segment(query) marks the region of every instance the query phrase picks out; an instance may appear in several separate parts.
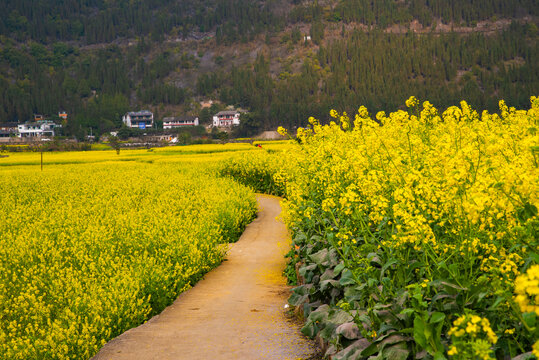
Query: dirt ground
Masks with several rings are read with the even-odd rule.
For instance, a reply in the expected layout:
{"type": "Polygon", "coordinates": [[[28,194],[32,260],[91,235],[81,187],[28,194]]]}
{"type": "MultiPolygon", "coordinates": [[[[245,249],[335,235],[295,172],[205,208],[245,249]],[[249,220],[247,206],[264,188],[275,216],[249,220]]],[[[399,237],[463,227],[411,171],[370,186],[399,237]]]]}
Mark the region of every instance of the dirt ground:
{"type": "Polygon", "coordinates": [[[289,250],[289,238],[284,224],[275,218],[280,214],[279,198],[258,195],[259,211],[257,219],[250,224],[238,242],[232,245],[225,261],[191,289],[181,295],[173,304],[141,326],[130,330],[106,344],[93,360],[130,360],[230,359],[319,359],[318,350],[315,344],[300,333],[300,325],[291,318],[285,307],[290,291],[282,274],[285,264],[284,254],[289,250]]]}

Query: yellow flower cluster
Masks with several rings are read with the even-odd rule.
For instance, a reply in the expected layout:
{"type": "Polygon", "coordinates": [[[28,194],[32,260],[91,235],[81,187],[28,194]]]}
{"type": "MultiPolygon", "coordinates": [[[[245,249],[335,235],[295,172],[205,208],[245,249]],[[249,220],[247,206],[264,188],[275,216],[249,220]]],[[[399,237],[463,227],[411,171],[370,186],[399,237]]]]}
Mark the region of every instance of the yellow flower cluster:
{"type": "Polygon", "coordinates": [[[405,104],[408,108],[412,108],[416,107],[419,103],[419,101],[415,96],[411,96],[408,100],[406,100],[405,104]]]}
{"type": "Polygon", "coordinates": [[[538,359],[539,357],[539,339],[533,346],[533,355],[535,355],[538,359]]]}
{"type": "MultiPolygon", "coordinates": [[[[400,111],[386,117],[385,113],[378,113],[377,120],[385,124],[382,128],[370,119],[364,106],[358,110],[354,131],[346,137],[337,126],[316,126],[317,139],[303,138],[311,144],[303,150],[303,154],[290,160],[307,168],[306,174],[309,179],[321,180],[320,195],[326,205],[331,197],[347,217],[356,209],[360,213],[366,211],[375,225],[391,214],[399,225],[393,237],[394,245],[437,243],[431,230],[437,224],[455,237],[473,225],[475,241],[471,251],[477,253],[481,247],[488,248],[494,240],[503,240],[509,243],[516,240],[508,229],[518,225],[516,213],[524,203],[516,201],[512,194],[532,204],[538,200],[537,167],[531,166],[535,160],[529,147],[537,142],[537,135],[526,133],[527,128],[533,126],[535,119],[515,112],[509,119],[490,117],[480,121],[475,111],[463,100],[461,108],[451,107],[439,118],[437,110],[428,102],[424,103],[420,119],[400,111]],[[520,139],[515,147],[513,143],[515,138],[520,139]]],[[[513,261],[502,268],[504,273],[513,272],[517,262],[513,261]]],[[[447,250],[447,244],[433,244],[434,248],[447,250]]],[[[337,111],[332,111],[332,117],[339,117],[337,111]]]]}
{"type": "Polygon", "coordinates": [[[464,358],[476,358],[485,360],[492,359],[491,355],[492,351],[491,346],[497,343],[498,338],[492,329],[489,320],[476,315],[468,314],[459,317],[453,322],[453,326],[448,333],[453,339],[453,343],[448,352],[448,356],[464,355],[464,358]]]}
{"type": "Polygon", "coordinates": [[[518,276],[515,281],[515,300],[518,304],[522,312],[534,312],[539,315],[539,265],[533,265],[523,274],[518,276]]]}
{"type": "MultiPolygon", "coordinates": [[[[524,264],[535,261],[529,254],[538,250],[537,237],[539,194],[539,99],[532,96],[529,110],[515,110],[501,101],[499,114],[475,111],[466,101],[440,112],[429,102],[420,103],[414,96],[405,101],[409,111],[378,112],[373,120],[364,106],[359,107],[350,130],[341,125],[349,117],[332,109],[331,118],[341,120],[324,125],[310,120],[312,126],[298,134],[299,143],[267,161],[278,163],[279,178],[284,179],[283,219],[292,230],[305,234],[316,234],[332,246],[336,245],[346,267],[352,270],[358,282],[371,283],[383,277],[388,279],[379,294],[388,302],[399,292],[426,279],[429,285],[420,288],[425,298],[432,298],[441,292],[461,291],[464,300],[458,304],[462,313],[472,310],[483,317],[483,310],[492,306],[489,319],[499,318],[492,328],[481,319],[478,324],[470,320],[462,330],[467,334],[482,334],[470,356],[488,357],[497,336],[513,342],[510,347],[522,346],[529,350],[534,341],[528,333],[518,334],[523,325],[518,315],[511,309],[510,300],[517,289],[516,301],[530,309],[538,304],[533,291],[534,270],[515,281],[524,264]],[[374,253],[381,259],[391,259],[396,265],[389,268],[381,275],[375,267],[365,267],[364,260],[374,253]],[[506,329],[516,329],[517,340],[510,340],[506,329]],[[414,264],[413,272],[404,264],[414,264]]],[[[466,355],[458,345],[453,351],[464,359],[466,355]]],[[[362,298],[364,308],[374,305],[362,298]]],[[[249,165],[250,154],[242,160],[249,165]]],[[[438,300],[439,311],[446,311],[438,300]]],[[[458,327],[452,334],[460,334],[458,327]]]]}
{"type": "Polygon", "coordinates": [[[215,161],[213,155],[204,154],[205,149],[193,148],[188,156],[175,148],[154,151],[121,151],[120,155],[110,151],[79,153],[45,153],[47,162],[42,173],[39,166],[16,165],[17,160],[39,159],[39,154],[22,154],[2,159],[11,162],[10,166],[0,166],[0,295],[0,359],[86,359],[91,358],[106,341],[155,314],[222,260],[227,244],[255,214],[256,204],[250,191],[230,180],[216,177],[208,170],[215,161]],[[56,159],[59,165],[51,165],[52,159],[56,159]]]}
{"type": "Polygon", "coordinates": [[[449,330],[448,335],[458,337],[462,337],[468,334],[468,336],[475,337],[481,333],[485,333],[486,337],[491,344],[495,344],[498,339],[496,335],[491,328],[489,320],[476,315],[463,315],[456,319],[453,323],[453,327],[449,330]]]}

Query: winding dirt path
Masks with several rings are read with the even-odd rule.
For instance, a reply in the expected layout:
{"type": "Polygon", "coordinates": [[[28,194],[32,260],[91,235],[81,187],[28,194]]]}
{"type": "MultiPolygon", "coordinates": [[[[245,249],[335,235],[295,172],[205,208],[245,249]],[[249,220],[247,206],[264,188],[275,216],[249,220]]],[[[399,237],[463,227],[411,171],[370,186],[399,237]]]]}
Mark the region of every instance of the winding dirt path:
{"type": "Polygon", "coordinates": [[[317,347],[299,332],[299,327],[286,313],[285,305],[290,291],[282,274],[285,264],[284,254],[289,250],[289,238],[284,224],[276,219],[280,212],[279,198],[260,195],[256,197],[259,204],[258,218],[248,226],[238,242],[232,245],[225,261],[191,289],[181,295],[173,304],[141,326],[128,331],[106,344],[92,360],[153,360],[210,359],[316,359],[317,347]]]}

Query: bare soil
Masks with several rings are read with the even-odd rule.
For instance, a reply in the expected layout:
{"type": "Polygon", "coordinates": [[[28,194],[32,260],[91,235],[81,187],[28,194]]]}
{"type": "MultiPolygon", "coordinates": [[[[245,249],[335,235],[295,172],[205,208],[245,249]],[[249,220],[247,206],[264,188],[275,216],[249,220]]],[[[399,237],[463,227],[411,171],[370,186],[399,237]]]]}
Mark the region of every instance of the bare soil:
{"type": "Polygon", "coordinates": [[[226,261],[209,273],[191,289],[181,295],[173,304],[141,326],[130,330],[106,344],[93,360],[115,359],[143,360],[219,359],[317,359],[319,351],[315,343],[304,337],[299,330],[300,325],[291,318],[285,306],[290,290],[282,274],[285,264],[284,254],[289,250],[289,237],[284,224],[276,219],[280,212],[279,198],[259,195],[259,211],[257,219],[250,224],[238,242],[231,245],[226,261]]]}

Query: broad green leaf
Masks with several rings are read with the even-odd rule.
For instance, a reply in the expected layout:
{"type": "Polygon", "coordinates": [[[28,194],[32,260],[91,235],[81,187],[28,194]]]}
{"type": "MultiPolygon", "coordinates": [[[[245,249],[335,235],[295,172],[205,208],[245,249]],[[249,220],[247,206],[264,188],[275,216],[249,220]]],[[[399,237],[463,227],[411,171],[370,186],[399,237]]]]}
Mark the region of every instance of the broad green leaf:
{"type": "Polygon", "coordinates": [[[321,265],[328,260],[328,250],[329,249],[325,248],[316,253],[309,256],[309,259],[318,265],[321,265]]]}
{"type": "Polygon", "coordinates": [[[326,280],[322,281],[319,283],[320,289],[320,291],[326,291],[328,287],[332,287],[334,288],[338,286],[339,286],[339,281],[330,279],[331,280],[326,280]]]}
{"type": "Polygon", "coordinates": [[[308,322],[302,327],[301,332],[308,337],[312,338],[316,335],[318,331],[318,327],[312,322],[308,322]]]}
{"type": "Polygon", "coordinates": [[[400,343],[396,344],[389,347],[384,348],[382,352],[382,357],[383,359],[392,360],[406,360],[410,354],[410,350],[409,350],[407,345],[404,341],[400,343]]]}
{"type": "Polygon", "coordinates": [[[381,279],[386,270],[392,266],[392,265],[400,263],[395,259],[391,259],[383,265],[380,273],[380,277],[381,279]]]}
{"type": "Polygon", "coordinates": [[[343,310],[339,309],[335,309],[332,313],[329,314],[328,320],[334,323],[339,325],[353,320],[352,316],[347,312],[343,310]]]}
{"type": "Polygon", "coordinates": [[[531,328],[534,328],[536,324],[536,314],[533,312],[529,313],[523,313],[522,316],[527,325],[531,328]]]}
{"type": "Polygon", "coordinates": [[[340,325],[336,328],[336,333],[343,336],[348,339],[352,340],[353,339],[358,339],[361,335],[358,327],[356,323],[352,322],[348,322],[340,325]]]}
{"type": "Polygon", "coordinates": [[[342,272],[341,277],[340,281],[339,279],[340,284],[344,286],[349,285],[355,284],[356,282],[354,278],[353,277],[353,273],[348,269],[344,269],[342,272]]]}
{"type": "Polygon", "coordinates": [[[322,281],[332,279],[334,279],[335,275],[334,270],[330,268],[329,268],[320,276],[320,280],[322,281]]]}
{"type": "Polygon", "coordinates": [[[336,275],[340,274],[341,271],[345,269],[345,266],[343,262],[339,263],[334,269],[334,274],[336,275]]]}
{"type": "Polygon", "coordinates": [[[425,335],[425,331],[426,325],[422,318],[419,315],[414,318],[414,339],[417,344],[423,349],[426,349],[427,345],[427,339],[425,335]]]}
{"type": "Polygon", "coordinates": [[[430,322],[432,324],[442,322],[445,318],[445,314],[440,312],[435,312],[431,315],[429,323],[430,322]]]}
{"type": "Polygon", "coordinates": [[[288,300],[289,304],[296,307],[307,301],[308,301],[308,295],[301,295],[294,293],[293,293],[288,300]]]}
{"type": "Polygon", "coordinates": [[[331,322],[325,322],[324,324],[324,328],[319,332],[319,336],[323,339],[330,341],[334,339],[336,335],[335,330],[337,327],[337,325],[331,322]]]}
{"type": "Polygon", "coordinates": [[[329,305],[325,304],[319,307],[309,315],[309,321],[316,321],[320,322],[324,321],[328,318],[329,310],[329,305]]]}

